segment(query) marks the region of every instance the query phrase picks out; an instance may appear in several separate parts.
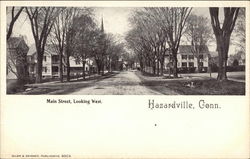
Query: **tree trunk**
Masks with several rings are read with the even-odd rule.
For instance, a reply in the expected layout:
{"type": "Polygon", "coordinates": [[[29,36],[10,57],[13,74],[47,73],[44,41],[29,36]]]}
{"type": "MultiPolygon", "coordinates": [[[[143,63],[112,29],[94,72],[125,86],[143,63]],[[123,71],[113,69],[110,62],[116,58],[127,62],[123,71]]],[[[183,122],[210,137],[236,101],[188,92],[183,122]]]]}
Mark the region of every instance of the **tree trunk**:
{"type": "Polygon", "coordinates": [[[42,68],[43,64],[42,66],[43,60],[43,54],[40,49],[37,49],[37,60],[36,75],[36,83],[41,83],[42,81],[42,68]]]}
{"type": "Polygon", "coordinates": [[[103,60],[101,63],[101,74],[104,75],[104,70],[105,64],[103,60]]]}
{"type": "Polygon", "coordinates": [[[98,75],[102,74],[101,73],[101,64],[100,60],[96,59],[97,71],[98,75]]]}
{"type": "Polygon", "coordinates": [[[110,72],[112,72],[112,61],[110,57],[110,72]]]}
{"type": "Polygon", "coordinates": [[[173,75],[176,79],[178,77],[178,73],[177,62],[177,51],[173,51],[172,54],[173,52],[173,75]]]}
{"type": "Polygon", "coordinates": [[[70,41],[69,37],[70,39],[69,35],[70,36],[68,32],[66,35],[66,49],[65,47],[66,55],[66,63],[67,75],[66,79],[67,77],[67,82],[71,81],[70,80],[70,59],[69,61],[70,55],[70,47],[69,49],[70,45],[70,41]]]}
{"type": "Polygon", "coordinates": [[[217,49],[219,57],[219,64],[217,80],[222,81],[228,80],[227,79],[226,70],[227,64],[228,52],[230,39],[230,35],[224,35],[224,36],[220,34],[216,36],[217,42],[217,49]]]}
{"type": "Polygon", "coordinates": [[[159,75],[163,76],[164,74],[164,60],[161,60],[161,74],[159,75]]]}
{"type": "Polygon", "coordinates": [[[85,79],[85,67],[86,61],[82,61],[83,66],[82,71],[83,75],[82,76],[84,81],[85,79]]]}
{"type": "Polygon", "coordinates": [[[160,67],[159,60],[157,60],[157,76],[159,76],[160,72],[160,67]]]}
{"type": "Polygon", "coordinates": [[[153,67],[151,68],[153,68],[153,72],[152,72],[154,76],[156,73],[156,66],[154,61],[153,67]]]}
{"type": "Polygon", "coordinates": [[[197,72],[200,73],[201,72],[200,63],[200,58],[198,53],[197,58],[197,72]]]}
{"type": "Polygon", "coordinates": [[[62,51],[60,51],[59,56],[59,72],[60,82],[63,82],[63,68],[62,55],[62,51]]]}
{"type": "Polygon", "coordinates": [[[66,60],[67,76],[67,82],[71,81],[70,80],[70,65],[69,54],[67,51],[66,60]]]}

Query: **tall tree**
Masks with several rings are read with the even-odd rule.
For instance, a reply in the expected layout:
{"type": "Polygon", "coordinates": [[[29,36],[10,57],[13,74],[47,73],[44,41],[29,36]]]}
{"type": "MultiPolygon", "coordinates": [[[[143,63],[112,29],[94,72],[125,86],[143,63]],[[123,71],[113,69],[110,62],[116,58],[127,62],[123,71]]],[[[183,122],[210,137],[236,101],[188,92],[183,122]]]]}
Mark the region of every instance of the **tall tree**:
{"type": "Polygon", "coordinates": [[[75,33],[77,32],[77,28],[73,28],[73,20],[83,14],[92,15],[92,10],[93,9],[84,7],[85,8],[71,7],[63,7],[58,11],[60,11],[59,15],[56,18],[50,35],[51,41],[56,49],[58,53],[59,57],[59,66],[60,81],[63,82],[63,67],[66,63],[67,81],[70,81],[70,65],[69,58],[74,49],[74,42],[76,42],[75,37],[75,33]],[[66,60],[64,62],[63,58],[64,59],[66,60]]]}
{"type": "Polygon", "coordinates": [[[85,79],[85,67],[87,60],[91,55],[92,51],[92,45],[93,39],[95,36],[95,29],[96,25],[94,22],[93,18],[89,15],[82,15],[74,20],[74,27],[77,28],[76,38],[77,40],[76,45],[76,49],[73,55],[77,61],[81,62],[83,67],[82,70],[83,75],[83,79],[85,79]]]}
{"type": "Polygon", "coordinates": [[[172,58],[173,68],[173,73],[174,77],[178,77],[177,62],[177,54],[180,42],[187,19],[192,10],[192,8],[184,7],[160,7],[158,8],[151,8],[151,12],[152,12],[149,17],[151,17],[156,20],[158,24],[165,34],[169,48],[170,53],[172,58]]]}
{"type": "MultiPolygon", "coordinates": [[[[7,30],[7,34],[6,36],[7,40],[9,39],[12,33],[14,25],[16,21],[22,12],[24,8],[25,7],[18,7],[20,8],[15,7],[11,7],[11,17],[10,21],[7,27],[8,27],[7,30]]],[[[7,13],[10,8],[8,6],[7,9],[7,13]]]]}
{"type": "MultiPolygon", "coordinates": [[[[79,16],[80,12],[84,10],[84,8],[82,9],[74,7],[67,7],[69,8],[61,7],[63,8],[59,8],[59,14],[56,18],[54,24],[52,28],[52,31],[50,35],[50,39],[55,48],[58,53],[59,57],[59,71],[60,81],[63,82],[63,62],[64,52],[66,52],[66,63],[67,68],[68,68],[69,62],[68,63],[67,61],[69,61],[69,51],[68,51],[70,46],[68,46],[73,44],[67,44],[67,34],[69,37],[70,33],[69,33],[73,23],[73,19],[78,16],[79,16]]],[[[67,69],[67,73],[71,71],[67,69]]],[[[69,68],[70,70],[70,65],[69,68]]]]}
{"type": "Polygon", "coordinates": [[[70,18],[69,9],[65,8],[61,8],[61,9],[58,16],[55,19],[54,25],[53,25],[51,34],[50,35],[51,38],[50,38],[54,48],[55,48],[57,53],[58,53],[59,57],[59,77],[61,82],[63,82],[63,54],[65,46],[65,42],[67,29],[67,23],[69,23],[70,18]]]}
{"type": "Polygon", "coordinates": [[[143,47],[143,42],[140,37],[139,32],[137,32],[135,28],[131,30],[127,33],[125,40],[126,39],[127,44],[128,48],[130,48],[133,52],[137,58],[138,59],[141,71],[146,71],[146,65],[147,57],[145,51],[145,47],[143,47]]]}
{"type": "Polygon", "coordinates": [[[246,33],[245,24],[246,24],[245,17],[245,8],[240,8],[238,15],[238,16],[235,26],[234,34],[232,33],[233,40],[233,44],[234,44],[243,52],[241,53],[245,53],[245,46],[246,36],[245,31],[246,33]]]}
{"type": "Polygon", "coordinates": [[[167,47],[169,47],[173,63],[174,68],[173,69],[173,73],[176,78],[178,76],[177,71],[177,53],[179,46],[180,40],[182,36],[186,21],[192,9],[193,8],[159,7],[149,8],[144,8],[144,10],[138,12],[133,16],[135,20],[133,20],[134,24],[133,25],[138,28],[140,37],[143,41],[145,45],[144,47],[148,49],[146,53],[150,56],[149,60],[147,57],[148,64],[152,66],[154,75],[157,67],[157,75],[159,75],[159,66],[161,63],[161,71],[163,75],[164,60],[166,52],[168,51],[167,47]]]}
{"type": "Polygon", "coordinates": [[[200,61],[200,55],[201,55],[207,51],[207,44],[212,37],[211,33],[211,29],[208,24],[208,18],[202,17],[204,16],[199,16],[192,14],[191,14],[187,20],[187,25],[185,33],[185,34],[187,38],[189,42],[190,41],[192,48],[191,50],[194,56],[197,60],[198,71],[199,73],[201,71],[200,66],[201,68],[200,61]]]}
{"type": "Polygon", "coordinates": [[[45,49],[45,45],[47,41],[48,36],[51,30],[54,23],[55,19],[58,15],[59,14],[59,10],[57,8],[53,7],[26,7],[26,12],[29,18],[34,39],[37,53],[37,58],[36,77],[36,83],[41,83],[42,81],[42,66],[44,51],[45,49]]]}
{"type": "Polygon", "coordinates": [[[219,57],[219,66],[217,80],[222,81],[227,80],[226,69],[227,65],[228,53],[230,42],[230,37],[235,25],[238,14],[240,8],[230,7],[225,7],[224,10],[224,19],[223,24],[220,23],[219,16],[219,8],[217,7],[211,7],[209,8],[210,14],[212,27],[216,38],[217,48],[218,53],[219,57]]]}

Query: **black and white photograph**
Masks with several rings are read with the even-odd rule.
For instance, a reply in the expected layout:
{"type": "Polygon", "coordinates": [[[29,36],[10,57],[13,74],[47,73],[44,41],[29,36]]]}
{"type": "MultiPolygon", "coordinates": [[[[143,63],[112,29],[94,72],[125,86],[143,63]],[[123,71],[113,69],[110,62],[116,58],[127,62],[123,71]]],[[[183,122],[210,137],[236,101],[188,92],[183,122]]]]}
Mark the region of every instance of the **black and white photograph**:
{"type": "Polygon", "coordinates": [[[7,52],[6,75],[6,94],[31,95],[40,95],[44,94],[57,95],[245,95],[246,36],[245,29],[245,7],[235,7],[87,7],[19,6],[7,6],[6,11],[7,28],[6,37],[7,43],[6,48],[7,52]]]}
{"type": "Polygon", "coordinates": [[[9,1],[5,0],[0,2],[1,19],[0,24],[0,59],[1,63],[0,72],[1,76],[0,111],[0,159],[89,159],[116,158],[123,159],[176,158],[180,159],[203,158],[231,158],[250,158],[249,126],[250,112],[249,69],[250,1],[192,1],[185,0],[171,1],[98,1],[69,1],[65,0],[55,1],[9,1]]]}

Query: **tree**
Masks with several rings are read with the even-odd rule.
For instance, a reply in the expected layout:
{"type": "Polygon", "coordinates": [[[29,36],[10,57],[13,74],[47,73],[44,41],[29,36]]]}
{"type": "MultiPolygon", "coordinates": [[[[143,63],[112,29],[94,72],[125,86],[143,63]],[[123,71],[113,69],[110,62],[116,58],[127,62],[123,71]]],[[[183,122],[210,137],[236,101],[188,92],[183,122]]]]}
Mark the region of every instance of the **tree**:
{"type": "Polygon", "coordinates": [[[233,40],[233,44],[235,44],[239,49],[240,50],[244,52],[245,54],[245,44],[246,38],[245,31],[246,33],[245,26],[245,8],[240,8],[238,15],[238,16],[235,26],[234,32],[232,34],[233,39],[231,40],[233,40]]]}
{"type": "Polygon", "coordinates": [[[159,74],[163,75],[163,71],[165,55],[167,49],[166,40],[167,39],[159,23],[155,18],[154,8],[142,8],[135,10],[131,17],[130,18],[130,22],[132,26],[132,28],[128,33],[126,37],[126,40],[129,48],[136,54],[140,64],[141,70],[155,75],[159,75],[159,74]],[[161,72],[160,70],[161,67],[161,72]]]}
{"type": "Polygon", "coordinates": [[[61,82],[63,82],[63,54],[65,46],[66,35],[67,29],[68,31],[67,24],[69,23],[70,17],[70,8],[61,8],[61,9],[58,16],[55,19],[54,25],[53,25],[51,34],[50,35],[51,38],[50,38],[54,48],[55,48],[57,53],[58,53],[59,57],[59,77],[61,82]]]}
{"type": "Polygon", "coordinates": [[[17,78],[18,83],[21,84],[25,84],[28,80],[28,70],[27,57],[27,53],[29,49],[29,48],[22,37],[10,37],[8,41],[7,42],[8,48],[7,46],[8,51],[7,56],[7,69],[11,71],[17,78]]]}
{"type": "Polygon", "coordinates": [[[59,56],[59,67],[60,81],[63,82],[63,57],[64,57],[66,65],[67,75],[67,81],[70,81],[70,65],[69,58],[74,49],[73,50],[74,46],[75,39],[74,41],[76,30],[77,32],[77,28],[73,28],[73,20],[83,14],[92,15],[92,11],[90,8],[66,7],[61,7],[59,14],[56,18],[50,36],[50,40],[56,49],[57,52],[59,56]]]}
{"type": "Polygon", "coordinates": [[[220,23],[219,16],[219,8],[217,7],[211,7],[209,8],[210,14],[212,27],[216,38],[217,48],[218,53],[219,57],[219,66],[217,80],[222,81],[227,80],[226,69],[227,65],[228,53],[230,42],[230,37],[235,25],[239,10],[239,8],[229,7],[225,7],[224,10],[224,19],[223,24],[220,23]]]}
{"type": "Polygon", "coordinates": [[[42,81],[42,66],[43,58],[45,47],[45,45],[47,41],[48,36],[51,30],[55,20],[59,13],[59,9],[58,9],[54,7],[26,7],[26,12],[30,21],[32,33],[34,38],[37,54],[37,58],[36,83],[41,83],[42,81]]]}
{"type": "Polygon", "coordinates": [[[124,46],[125,47],[124,43],[122,43],[116,36],[115,38],[113,34],[107,34],[106,38],[107,42],[106,43],[107,47],[106,54],[106,67],[110,73],[114,69],[118,69],[118,65],[120,58],[125,57],[123,56],[125,52],[124,46]]]}
{"type": "MultiPolygon", "coordinates": [[[[15,7],[11,7],[11,19],[7,29],[7,34],[6,36],[7,40],[9,39],[12,33],[14,25],[16,21],[22,12],[24,8],[24,7],[17,8],[15,7]]],[[[10,7],[7,7],[7,12],[9,8],[10,7]]]]}
{"type": "MultiPolygon", "coordinates": [[[[69,62],[69,51],[68,51],[70,46],[68,46],[73,44],[67,44],[67,35],[69,36],[70,33],[69,33],[72,26],[73,20],[75,17],[79,16],[81,8],[68,7],[70,8],[61,7],[63,8],[60,8],[59,14],[56,18],[54,24],[52,28],[52,31],[50,35],[50,39],[56,50],[59,56],[59,71],[60,81],[63,82],[63,59],[65,50],[67,50],[66,53],[66,60],[67,72],[70,72],[70,65],[68,68],[69,62]]],[[[68,75],[67,77],[67,78],[69,82],[69,78],[68,76],[71,74],[66,74],[68,75]]]]}
{"type": "Polygon", "coordinates": [[[188,17],[187,21],[187,25],[186,29],[185,34],[187,38],[191,43],[192,48],[191,50],[194,56],[197,60],[198,72],[200,72],[200,56],[201,54],[206,52],[207,44],[212,37],[211,33],[211,29],[208,25],[208,19],[202,16],[199,16],[192,14],[188,17]]]}
{"type": "Polygon", "coordinates": [[[151,17],[157,22],[161,29],[164,33],[168,43],[169,49],[172,59],[171,58],[173,65],[173,73],[174,77],[178,77],[177,62],[177,54],[180,42],[187,19],[189,15],[191,12],[192,8],[184,7],[161,7],[157,8],[151,8],[151,14],[148,16],[151,17]]]}
{"type": "Polygon", "coordinates": [[[95,37],[96,31],[95,33],[95,28],[96,24],[94,23],[93,18],[89,15],[85,14],[87,15],[82,15],[79,17],[75,19],[73,27],[74,27],[78,30],[76,33],[76,40],[77,40],[75,49],[76,49],[73,54],[73,55],[76,60],[77,61],[81,62],[83,66],[83,79],[85,79],[85,67],[87,58],[91,57],[92,49],[93,49],[92,46],[93,38],[95,37]]]}
{"type": "Polygon", "coordinates": [[[146,58],[146,64],[152,66],[154,75],[157,67],[157,75],[159,75],[159,65],[161,65],[161,73],[163,74],[164,61],[165,55],[168,50],[167,47],[169,47],[170,55],[172,61],[173,59],[173,64],[174,68],[173,71],[174,77],[178,77],[177,70],[177,53],[179,46],[180,41],[185,25],[187,18],[191,12],[192,8],[161,7],[156,7],[152,8],[145,8],[141,11],[137,11],[133,18],[132,22],[133,22],[136,29],[134,31],[138,30],[138,34],[142,40],[144,49],[143,48],[144,53],[146,52],[148,58],[146,58]]]}
{"type": "Polygon", "coordinates": [[[116,41],[115,43],[114,36],[111,34],[107,34],[107,39],[106,37],[107,42],[107,46],[106,55],[107,53],[106,67],[107,67],[109,72],[112,72],[112,68],[111,66],[113,59],[113,57],[120,51],[117,48],[116,41]]]}
{"type": "Polygon", "coordinates": [[[130,50],[131,49],[137,58],[139,62],[141,70],[142,71],[144,72],[146,68],[146,63],[147,57],[145,53],[145,48],[143,47],[143,43],[140,37],[139,32],[137,32],[135,28],[131,30],[127,33],[125,40],[126,38],[127,46],[130,50]]]}

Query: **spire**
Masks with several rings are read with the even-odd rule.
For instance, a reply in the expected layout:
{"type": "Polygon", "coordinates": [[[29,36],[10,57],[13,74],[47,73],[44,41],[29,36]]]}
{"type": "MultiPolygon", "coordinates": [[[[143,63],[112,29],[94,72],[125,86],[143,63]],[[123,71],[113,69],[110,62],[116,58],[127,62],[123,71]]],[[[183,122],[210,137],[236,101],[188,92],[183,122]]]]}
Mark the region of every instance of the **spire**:
{"type": "Polygon", "coordinates": [[[104,32],[104,26],[103,21],[103,17],[102,15],[101,26],[101,31],[104,32]]]}

